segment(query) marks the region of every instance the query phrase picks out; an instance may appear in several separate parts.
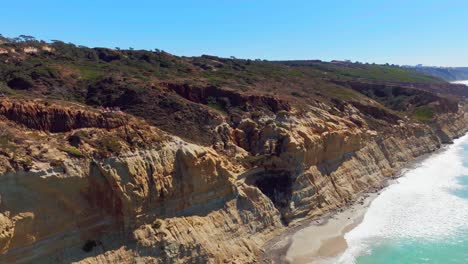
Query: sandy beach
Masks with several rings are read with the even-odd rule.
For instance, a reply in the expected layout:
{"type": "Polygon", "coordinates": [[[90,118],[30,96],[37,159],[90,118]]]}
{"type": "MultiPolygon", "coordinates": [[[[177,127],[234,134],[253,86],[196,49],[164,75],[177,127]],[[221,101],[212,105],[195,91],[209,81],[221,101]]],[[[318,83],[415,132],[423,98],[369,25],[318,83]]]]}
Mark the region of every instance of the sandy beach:
{"type": "Polygon", "coordinates": [[[286,252],[285,261],[292,264],[301,264],[310,263],[323,258],[332,257],[336,256],[345,250],[347,246],[344,234],[349,231],[360,223],[371,201],[377,196],[376,192],[364,195],[350,207],[329,217],[322,220],[313,221],[291,236],[289,247],[286,252]]]}
{"type": "Polygon", "coordinates": [[[351,205],[343,209],[336,211],[332,211],[324,215],[312,220],[305,220],[300,225],[290,228],[282,234],[269,242],[265,247],[266,250],[260,260],[261,263],[286,263],[295,264],[310,263],[320,259],[336,256],[344,251],[347,246],[344,236],[347,232],[351,230],[361,222],[366,211],[372,201],[381,192],[373,192],[371,193],[364,193],[351,205]]]}

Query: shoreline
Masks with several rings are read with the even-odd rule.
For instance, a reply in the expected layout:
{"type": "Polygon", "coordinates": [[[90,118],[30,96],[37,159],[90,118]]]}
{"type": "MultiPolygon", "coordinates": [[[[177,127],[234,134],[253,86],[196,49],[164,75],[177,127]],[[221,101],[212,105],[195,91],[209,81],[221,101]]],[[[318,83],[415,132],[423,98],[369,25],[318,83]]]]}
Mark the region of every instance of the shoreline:
{"type": "Polygon", "coordinates": [[[334,257],[346,250],[347,244],[344,235],[361,223],[368,208],[373,200],[378,196],[380,192],[376,193],[365,193],[354,203],[344,210],[336,213],[330,216],[322,223],[318,224],[314,221],[308,226],[292,235],[289,247],[286,252],[284,259],[287,263],[301,264],[305,264],[321,258],[327,258],[334,257]]]}
{"type": "Polygon", "coordinates": [[[374,199],[378,197],[388,186],[397,183],[398,178],[402,177],[407,171],[414,169],[424,160],[428,157],[444,151],[453,143],[444,144],[438,149],[415,158],[400,168],[397,173],[383,180],[381,185],[356,195],[356,199],[343,208],[336,208],[320,216],[313,218],[296,219],[297,226],[287,227],[285,231],[269,240],[263,247],[263,252],[259,257],[259,263],[275,263],[304,264],[319,260],[338,256],[346,250],[347,246],[344,235],[359,225],[362,221],[368,208],[374,199]]]}
{"type": "Polygon", "coordinates": [[[330,257],[335,256],[344,251],[347,247],[344,239],[344,235],[362,222],[365,212],[372,202],[386,186],[381,189],[377,189],[373,191],[359,194],[356,200],[344,208],[338,208],[316,218],[298,220],[299,224],[295,226],[288,228],[282,233],[272,239],[264,246],[265,250],[260,259],[260,263],[292,263],[296,264],[307,263],[322,257],[330,257]]]}

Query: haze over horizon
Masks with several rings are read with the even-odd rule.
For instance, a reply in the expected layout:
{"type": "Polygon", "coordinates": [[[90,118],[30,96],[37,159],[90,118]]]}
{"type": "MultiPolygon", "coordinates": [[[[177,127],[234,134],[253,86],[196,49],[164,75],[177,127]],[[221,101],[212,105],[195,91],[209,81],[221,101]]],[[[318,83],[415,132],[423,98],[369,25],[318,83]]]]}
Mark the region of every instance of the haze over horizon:
{"type": "Polygon", "coordinates": [[[10,2],[4,8],[4,14],[0,19],[0,33],[8,37],[24,34],[47,40],[57,39],[91,47],[114,47],[142,49],[161,49],[179,56],[195,56],[207,54],[225,57],[233,56],[241,58],[276,60],[304,60],[308,59],[333,60],[345,60],[405,65],[468,66],[468,54],[465,49],[468,45],[468,36],[462,32],[468,27],[466,15],[468,2],[462,1],[375,1],[359,1],[355,3],[339,1],[317,1],[293,0],[286,4],[282,1],[203,1],[174,1],[170,3],[157,1],[95,1],[64,2],[56,0],[36,1],[27,0],[19,2],[10,2]]]}

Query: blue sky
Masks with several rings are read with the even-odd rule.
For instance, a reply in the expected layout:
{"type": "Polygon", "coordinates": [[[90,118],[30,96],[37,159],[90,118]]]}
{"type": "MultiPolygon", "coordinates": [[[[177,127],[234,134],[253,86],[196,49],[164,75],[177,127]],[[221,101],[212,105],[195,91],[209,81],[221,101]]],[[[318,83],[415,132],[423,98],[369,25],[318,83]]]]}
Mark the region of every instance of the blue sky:
{"type": "Polygon", "coordinates": [[[2,14],[0,18],[0,33],[9,37],[24,34],[32,35],[45,40],[57,39],[87,46],[114,47],[142,49],[159,48],[174,54],[187,56],[209,54],[227,57],[274,59],[318,59],[327,60],[338,59],[382,63],[439,65],[444,66],[468,66],[468,1],[395,0],[391,1],[315,0],[185,0],[150,1],[67,0],[22,0],[2,2],[2,14]]]}

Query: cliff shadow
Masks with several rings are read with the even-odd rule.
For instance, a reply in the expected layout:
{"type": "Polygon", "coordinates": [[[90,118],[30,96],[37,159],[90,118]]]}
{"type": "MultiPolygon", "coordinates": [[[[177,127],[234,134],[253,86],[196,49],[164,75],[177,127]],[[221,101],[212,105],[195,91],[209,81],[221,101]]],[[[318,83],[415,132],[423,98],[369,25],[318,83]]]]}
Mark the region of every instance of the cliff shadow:
{"type": "Polygon", "coordinates": [[[292,195],[292,190],[293,180],[289,171],[281,170],[263,170],[256,173],[251,174],[246,176],[245,180],[246,184],[257,187],[263,194],[269,198],[280,213],[283,224],[287,225],[287,222],[284,217],[286,213],[289,209],[289,205],[292,195]]]}

